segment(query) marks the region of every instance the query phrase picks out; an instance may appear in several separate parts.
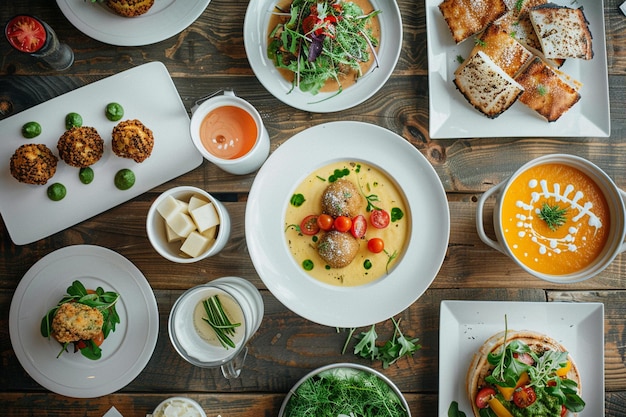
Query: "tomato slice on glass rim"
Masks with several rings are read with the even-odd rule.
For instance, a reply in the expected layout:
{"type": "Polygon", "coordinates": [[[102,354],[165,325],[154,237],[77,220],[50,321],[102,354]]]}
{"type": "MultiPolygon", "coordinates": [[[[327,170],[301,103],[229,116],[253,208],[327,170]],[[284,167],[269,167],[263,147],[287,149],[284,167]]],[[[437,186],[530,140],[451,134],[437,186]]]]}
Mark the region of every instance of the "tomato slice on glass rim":
{"type": "Polygon", "coordinates": [[[7,25],[5,29],[5,35],[12,47],[22,52],[31,53],[36,52],[42,48],[46,41],[46,31],[42,23],[34,17],[25,15],[21,15],[13,18],[7,25]]]}

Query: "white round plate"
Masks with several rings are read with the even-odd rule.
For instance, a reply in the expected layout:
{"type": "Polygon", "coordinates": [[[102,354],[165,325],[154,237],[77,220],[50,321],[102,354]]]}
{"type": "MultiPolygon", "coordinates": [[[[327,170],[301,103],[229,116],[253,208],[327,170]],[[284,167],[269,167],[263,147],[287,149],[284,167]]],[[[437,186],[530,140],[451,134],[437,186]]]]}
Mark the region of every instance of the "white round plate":
{"type": "Polygon", "coordinates": [[[404,310],[422,295],[430,285],[441,267],[448,246],[450,218],[446,194],[434,169],[418,150],[403,138],[388,130],[374,125],[358,122],[344,121],[317,125],[295,135],[273,152],[259,171],[253,183],[248,199],[245,216],[246,241],[254,265],[263,282],[276,298],[292,311],[311,321],[328,326],[349,328],[365,326],[383,321],[404,310]],[[410,216],[409,239],[403,254],[388,275],[370,284],[353,287],[342,287],[323,284],[310,276],[295,262],[287,246],[284,232],[284,220],[289,201],[295,189],[310,173],[321,167],[340,161],[363,162],[377,167],[398,184],[405,196],[410,216]]]}
{"type": "Polygon", "coordinates": [[[80,31],[92,38],[108,44],[120,46],[140,46],[156,43],[178,34],[190,25],[201,15],[211,0],[157,0],[146,14],[131,18],[119,16],[103,4],[80,0],[57,0],[58,6],[67,19],[80,31]]]}
{"type": "Polygon", "coordinates": [[[373,7],[382,12],[378,16],[381,27],[380,44],[378,54],[380,66],[368,72],[355,84],[349,87],[334,97],[327,99],[336,93],[319,93],[315,95],[303,92],[296,88],[290,92],[292,86],[276,69],[272,60],[267,57],[268,41],[267,37],[269,21],[277,0],[256,0],[249,3],[244,22],[244,44],[247,56],[254,73],[266,89],[279,100],[295,108],[311,112],[323,113],[340,111],[356,106],[374,95],[387,81],[394,69],[398,60],[402,45],[402,22],[399,8],[395,0],[369,0],[373,7]]]}
{"type": "Polygon", "coordinates": [[[77,245],[60,249],[45,256],[31,267],[19,283],[12,299],[9,316],[9,327],[11,343],[18,359],[23,367],[36,382],[55,393],[76,398],[92,398],[110,394],[126,386],[143,370],[153,353],[158,335],[159,318],[156,300],[149,284],[141,272],[129,261],[117,253],[102,247],[86,245],[77,245]],[[74,280],[79,280],[88,288],[102,287],[106,291],[114,291],[121,295],[116,307],[121,322],[102,344],[102,358],[96,361],[85,358],[79,352],[73,353],[71,349],[56,358],[62,346],[53,339],[48,340],[40,334],[41,320],[52,307],[56,306],[74,280]]]}

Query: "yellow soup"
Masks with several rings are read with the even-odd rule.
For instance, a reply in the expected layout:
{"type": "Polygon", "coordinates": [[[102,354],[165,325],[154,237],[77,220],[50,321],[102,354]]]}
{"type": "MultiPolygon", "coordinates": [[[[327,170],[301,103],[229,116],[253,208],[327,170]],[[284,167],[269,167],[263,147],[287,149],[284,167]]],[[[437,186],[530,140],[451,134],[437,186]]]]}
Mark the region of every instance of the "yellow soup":
{"type": "Polygon", "coordinates": [[[594,181],[578,169],[564,164],[550,163],[531,167],[516,178],[508,187],[501,204],[501,219],[503,235],[508,247],[518,261],[537,272],[554,275],[563,275],[578,272],[593,263],[602,251],[607,240],[610,228],[610,216],[607,202],[602,192],[594,181]]]}
{"type": "Polygon", "coordinates": [[[379,170],[367,164],[351,162],[338,162],[323,167],[312,173],[300,184],[294,192],[285,214],[285,235],[289,248],[296,263],[312,277],[324,283],[340,286],[357,286],[371,282],[386,275],[400,258],[407,241],[410,221],[408,208],[400,190],[395,183],[379,170]],[[359,188],[363,197],[363,206],[360,212],[367,220],[367,230],[364,237],[358,239],[359,248],[356,258],[348,265],[342,268],[330,268],[318,254],[316,243],[322,235],[323,231],[311,236],[300,233],[298,227],[304,218],[312,214],[317,215],[322,213],[321,196],[329,183],[338,177],[349,180],[359,188]],[[386,228],[376,229],[369,220],[370,214],[367,210],[368,202],[390,213],[390,223],[386,228]],[[374,254],[368,250],[368,239],[381,238],[384,242],[384,251],[374,254]]]}

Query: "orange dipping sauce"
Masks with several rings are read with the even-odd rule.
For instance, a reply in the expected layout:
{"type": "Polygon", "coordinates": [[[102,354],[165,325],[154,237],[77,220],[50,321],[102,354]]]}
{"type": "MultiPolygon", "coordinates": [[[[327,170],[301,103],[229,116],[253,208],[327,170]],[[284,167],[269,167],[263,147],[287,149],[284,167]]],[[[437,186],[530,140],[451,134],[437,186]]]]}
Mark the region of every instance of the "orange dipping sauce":
{"type": "Polygon", "coordinates": [[[202,121],[199,132],[201,141],[204,147],[213,155],[218,158],[225,159],[237,159],[247,154],[254,146],[256,142],[258,134],[257,126],[252,116],[245,110],[235,106],[222,106],[213,110],[206,115],[202,121]]]}
{"type": "Polygon", "coordinates": [[[502,201],[501,215],[502,229],[507,245],[516,258],[532,270],[542,273],[556,275],[570,274],[582,270],[594,262],[601,253],[607,241],[609,232],[611,228],[609,207],[603,193],[592,179],[579,170],[569,165],[554,163],[533,166],[518,176],[508,187],[502,201]],[[545,221],[540,218],[540,211],[544,204],[566,209],[564,224],[552,230],[545,221]]]}

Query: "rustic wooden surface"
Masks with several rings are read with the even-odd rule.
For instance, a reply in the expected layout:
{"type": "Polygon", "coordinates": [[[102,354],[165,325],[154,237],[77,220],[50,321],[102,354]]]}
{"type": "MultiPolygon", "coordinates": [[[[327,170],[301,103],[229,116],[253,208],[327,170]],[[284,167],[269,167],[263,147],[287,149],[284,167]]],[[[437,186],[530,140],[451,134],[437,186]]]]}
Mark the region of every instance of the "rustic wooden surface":
{"type": "MultiPolygon", "coordinates": [[[[287,390],[309,370],[334,362],[354,362],[381,367],[341,352],[346,334],[305,320],[286,309],[264,286],[248,257],[244,234],[245,201],[255,175],[231,176],[205,162],[198,168],[113,209],[40,241],[22,246],[13,245],[4,225],[0,225],[0,350],[3,370],[0,375],[0,413],[6,416],[101,416],[113,405],[127,417],[146,415],[162,400],[173,395],[186,395],[201,402],[208,416],[241,417],[276,416],[287,390]],[[9,307],[16,285],[32,264],[51,251],[73,244],[94,244],[110,248],[128,258],[144,273],[156,294],[160,316],[160,331],[156,350],[144,371],[126,387],[116,393],[96,399],[73,399],[50,393],[31,379],[18,362],[9,341],[9,307]],[[246,368],[241,379],[227,381],[215,370],[203,370],[187,364],[172,349],[166,329],[169,310],[181,291],[225,274],[245,277],[262,290],[266,311],[261,327],[251,342],[246,368]],[[233,220],[232,236],[225,250],[216,257],[189,265],[172,264],[159,257],[149,245],[144,227],[147,208],[160,192],[175,185],[196,185],[218,195],[225,202],[233,220]]],[[[433,165],[447,192],[451,218],[449,247],[443,266],[429,290],[401,315],[407,333],[417,335],[424,348],[413,357],[383,371],[404,391],[414,416],[437,415],[439,326],[439,303],[445,299],[601,302],[605,305],[605,416],[626,416],[626,292],[622,277],[626,275],[626,263],[621,255],[599,276],[579,284],[555,285],[528,276],[509,259],[484,245],[476,234],[474,220],[477,200],[484,191],[502,181],[530,158],[559,151],[585,157],[603,168],[621,189],[626,189],[626,19],[617,8],[622,0],[604,0],[612,124],[610,138],[487,138],[431,140],[428,134],[428,93],[425,14],[424,1],[400,0],[404,34],[401,57],[391,78],[380,91],[364,103],[349,110],[328,114],[313,114],[287,107],[269,94],[256,79],[246,59],[242,28],[248,0],[214,0],[196,22],[174,37],[152,45],[140,47],[115,47],[90,39],[72,26],[52,1],[4,2],[0,10],[1,23],[24,11],[42,17],[75,51],[76,61],[68,71],[59,74],[11,50],[5,41],[0,42],[0,100],[12,105],[1,117],[5,117],[66,92],[149,61],[161,61],[167,66],[187,110],[197,96],[231,85],[260,111],[271,138],[273,150],[296,133],[312,125],[335,120],[354,120],[375,123],[401,135],[423,153],[433,165]]],[[[389,321],[380,325],[379,334],[392,333],[389,321]]]]}

